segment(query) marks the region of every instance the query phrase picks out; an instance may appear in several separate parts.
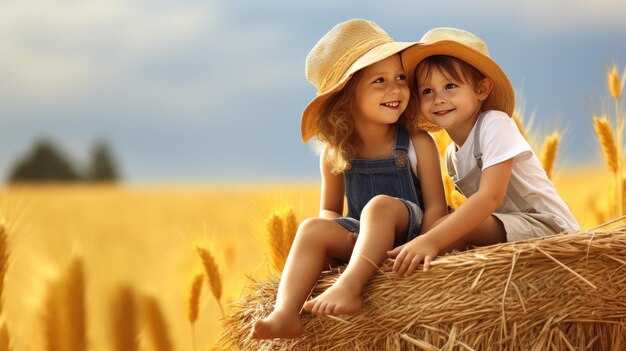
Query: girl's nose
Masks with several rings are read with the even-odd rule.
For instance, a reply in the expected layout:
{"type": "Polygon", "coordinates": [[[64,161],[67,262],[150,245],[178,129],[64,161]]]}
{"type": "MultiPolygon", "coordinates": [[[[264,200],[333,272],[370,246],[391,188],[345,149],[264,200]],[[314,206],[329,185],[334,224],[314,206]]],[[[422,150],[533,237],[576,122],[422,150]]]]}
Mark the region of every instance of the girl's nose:
{"type": "Polygon", "coordinates": [[[393,85],[392,83],[390,87],[390,92],[392,93],[396,93],[400,91],[406,84],[402,81],[395,81],[393,85]]]}
{"type": "Polygon", "coordinates": [[[444,98],[443,94],[439,93],[433,93],[435,94],[434,101],[435,104],[441,104],[446,102],[445,98],[444,98]]]}

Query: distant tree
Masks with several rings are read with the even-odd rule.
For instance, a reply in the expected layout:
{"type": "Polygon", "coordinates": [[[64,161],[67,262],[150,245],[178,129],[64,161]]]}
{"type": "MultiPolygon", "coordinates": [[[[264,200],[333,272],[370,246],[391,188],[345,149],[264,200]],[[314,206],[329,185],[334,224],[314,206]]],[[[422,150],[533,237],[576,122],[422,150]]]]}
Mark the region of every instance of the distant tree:
{"type": "Polygon", "coordinates": [[[10,173],[9,178],[9,182],[26,181],[73,181],[80,180],[81,177],[63,153],[55,147],[51,141],[47,140],[41,140],[36,143],[32,152],[23,159],[18,161],[10,173]]]}
{"type": "Polygon", "coordinates": [[[119,175],[114,158],[107,143],[100,141],[95,144],[91,154],[91,162],[88,170],[87,179],[94,181],[118,181],[119,175]]]}

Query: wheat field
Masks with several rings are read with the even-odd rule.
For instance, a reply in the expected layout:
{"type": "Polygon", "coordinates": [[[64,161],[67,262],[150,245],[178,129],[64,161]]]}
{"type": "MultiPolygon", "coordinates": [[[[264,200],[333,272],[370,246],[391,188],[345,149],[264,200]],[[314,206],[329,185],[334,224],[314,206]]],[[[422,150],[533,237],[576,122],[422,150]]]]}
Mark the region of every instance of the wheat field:
{"type": "MultiPolygon", "coordinates": [[[[193,350],[192,334],[187,315],[187,294],[194,275],[203,268],[195,249],[196,244],[214,251],[224,286],[222,300],[224,307],[239,296],[247,280],[246,275],[264,277],[268,270],[262,249],[264,244],[263,232],[265,216],[271,210],[289,203],[300,218],[317,212],[317,189],[315,184],[295,184],[291,186],[263,185],[240,185],[196,187],[159,187],[131,188],[111,186],[37,186],[4,188],[0,197],[0,213],[5,218],[8,229],[10,260],[5,282],[4,312],[14,350],[45,350],[42,317],[48,283],[56,279],[75,256],[83,257],[85,269],[85,298],[87,309],[87,339],[90,350],[112,350],[109,340],[116,326],[112,325],[111,307],[114,294],[122,285],[130,285],[136,294],[154,297],[162,308],[174,349],[193,350]]],[[[201,294],[195,335],[197,350],[205,350],[214,342],[219,331],[220,308],[205,285],[201,294]]],[[[140,349],[152,349],[145,339],[141,334],[140,349]]]]}
{"type": "MultiPolygon", "coordinates": [[[[3,317],[14,350],[49,350],[45,332],[55,333],[58,327],[46,320],[46,297],[51,284],[58,278],[75,257],[81,258],[84,265],[85,341],[89,350],[118,350],[123,348],[113,343],[121,323],[116,315],[115,299],[120,289],[129,288],[137,299],[149,298],[161,308],[165,328],[173,350],[209,350],[215,342],[220,332],[221,305],[227,313],[229,302],[237,300],[249,279],[264,279],[272,270],[265,237],[267,217],[279,208],[292,207],[298,221],[317,214],[319,185],[315,182],[288,184],[224,184],[205,186],[149,186],[144,187],[64,185],[6,187],[0,192],[0,214],[6,221],[10,258],[4,286],[3,317]],[[189,291],[195,275],[203,271],[203,263],[196,251],[196,247],[204,247],[214,255],[222,286],[219,304],[206,280],[198,297],[199,306],[193,329],[189,317],[189,291]]],[[[595,225],[606,217],[610,177],[600,166],[584,170],[556,171],[554,180],[558,190],[584,228],[595,225]]],[[[154,350],[147,323],[138,318],[136,329],[139,350],[154,350]]]]}

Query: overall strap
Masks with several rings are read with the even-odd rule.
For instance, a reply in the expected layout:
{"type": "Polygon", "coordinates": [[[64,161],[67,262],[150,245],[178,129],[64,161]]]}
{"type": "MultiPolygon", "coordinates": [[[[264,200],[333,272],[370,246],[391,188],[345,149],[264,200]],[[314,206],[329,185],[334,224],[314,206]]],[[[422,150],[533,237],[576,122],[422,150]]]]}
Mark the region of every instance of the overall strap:
{"type": "Polygon", "coordinates": [[[479,169],[482,169],[483,164],[482,161],[482,152],[480,144],[480,132],[483,120],[487,112],[481,113],[476,122],[476,126],[474,130],[474,143],[473,154],[477,165],[479,169]]]}
{"type": "Polygon", "coordinates": [[[406,155],[408,151],[410,140],[410,135],[403,124],[399,123],[397,125],[396,137],[395,146],[394,144],[393,154],[396,156],[406,155]]]}
{"type": "Polygon", "coordinates": [[[397,123],[396,135],[396,139],[393,151],[393,155],[395,159],[396,166],[400,168],[405,168],[409,162],[408,155],[408,151],[410,140],[410,135],[403,124],[397,123]]]}

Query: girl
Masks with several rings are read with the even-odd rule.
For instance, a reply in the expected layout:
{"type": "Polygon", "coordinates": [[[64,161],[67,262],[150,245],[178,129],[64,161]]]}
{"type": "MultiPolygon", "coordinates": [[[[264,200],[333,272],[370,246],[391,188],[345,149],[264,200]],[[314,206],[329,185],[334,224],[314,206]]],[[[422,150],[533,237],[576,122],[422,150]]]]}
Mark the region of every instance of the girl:
{"type": "Polygon", "coordinates": [[[440,220],[434,228],[410,242],[389,252],[389,256],[396,259],[392,270],[400,274],[409,274],[415,270],[419,262],[424,261],[424,270],[429,269],[430,261],[440,253],[464,249],[469,245],[489,245],[507,241],[519,240],[579,230],[578,223],[549,180],[538,159],[510,117],[514,107],[514,94],[510,81],[502,70],[489,56],[485,43],[471,33],[453,28],[436,28],[425,34],[420,44],[402,52],[403,62],[407,68],[410,85],[417,93],[419,100],[419,118],[432,122],[431,127],[443,127],[453,140],[446,153],[447,169],[457,188],[468,199],[456,211],[440,220]]]}
{"type": "Polygon", "coordinates": [[[414,44],[395,42],[373,22],[356,19],[339,24],[322,37],[306,58],[307,77],[318,89],[318,96],[309,103],[302,116],[301,131],[304,143],[316,135],[324,147],[320,157],[321,181],[320,216],[305,220],[299,227],[280,281],[274,311],[266,318],[255,322],[251,331],[251,338],[296,338],[304,332],[299,315],[302,308],[316,315],[338,315],[358,312],[361,307],[361,290],[386,258],[387,251],[412,239],[447,213],[437,151],[433,140],[426,132],[419,130],[415,119],[409,120],[412,102],[399,52],[414,44]],[[337,281],[319,296],[305,303],[321,272],[331,262],[342,262],[350,261],[337,281]],[[348,202],[348,217],[341,217],[344,206],[344,191],[348,202]]]}

